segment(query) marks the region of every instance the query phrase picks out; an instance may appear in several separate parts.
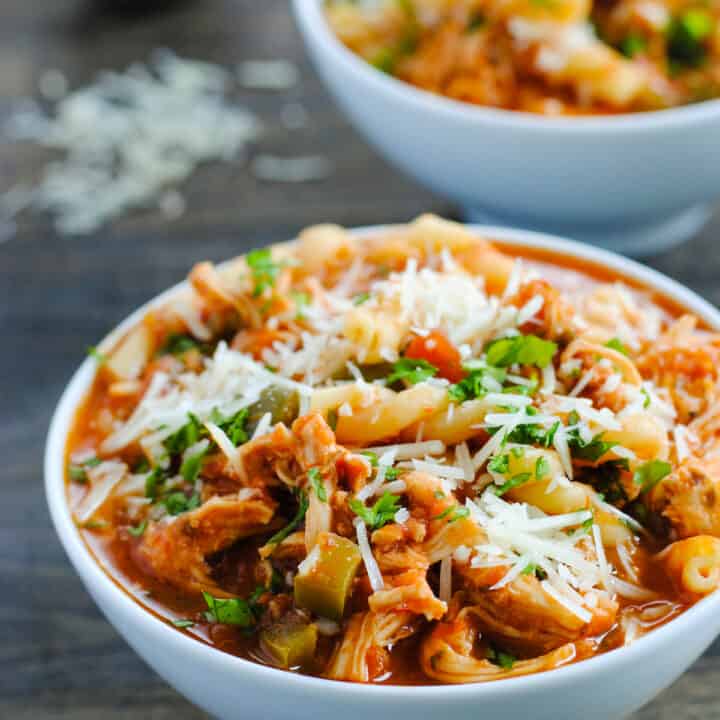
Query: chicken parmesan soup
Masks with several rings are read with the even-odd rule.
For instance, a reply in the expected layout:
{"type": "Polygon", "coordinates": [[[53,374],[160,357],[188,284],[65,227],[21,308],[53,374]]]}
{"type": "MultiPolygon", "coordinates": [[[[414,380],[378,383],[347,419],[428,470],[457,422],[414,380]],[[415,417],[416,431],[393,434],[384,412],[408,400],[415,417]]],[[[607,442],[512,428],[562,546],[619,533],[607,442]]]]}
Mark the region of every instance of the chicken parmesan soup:
{"type": "Polygon", "coordinates": [[[333,31],[347,47],[381,70],[423,89],[470,103],[545,114],[617,113],[663,109],[720,96],[720,3],[716,0],[326,0],[326,15],[333,31]]]}
{"type": "Polygon", "coordinates": [[[720,582],[720,424],[717,399],[720,364],[720,337],[670,303],[597,267],[583,267],[559,255],[504,248],[433,215],[359,237],[335,225],[311,226],[292,243],[257,250],[221,266],[196,264],[185,287],[156,304],[119,340],[92,352],[99,367],[93,386],[77,415],[67,446],[67,489],[72,513],[91,552],[117,583],[167,624],[227,652],[271,666],[343,681],[408,684],[483,682],[545,671],[627,645],[715,590],[720,582]]]}

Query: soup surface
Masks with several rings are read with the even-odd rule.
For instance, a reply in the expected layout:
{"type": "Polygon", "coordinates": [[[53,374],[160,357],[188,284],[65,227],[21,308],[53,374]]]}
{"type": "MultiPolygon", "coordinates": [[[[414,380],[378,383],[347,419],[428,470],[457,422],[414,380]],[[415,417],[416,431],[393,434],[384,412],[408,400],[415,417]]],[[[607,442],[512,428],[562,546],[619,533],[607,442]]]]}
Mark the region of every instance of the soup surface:
{"type": "Polygon", "coordinates": [[[327,0],[326,13],[332,29],[348,47],[381,70],[426,90],[470,103],[545,114],[598,114],[655,110],[714,98],[720,96],[720,3],[712,0],[393,0],[327,0]]]}
{"type": "Polygon", "coordinates": [[[225,651],[268,665],[332,679],[376,683],[477,683],[547,670],[633,642],[716,589],[720,580],[720,538],[717,395],[720,337],[699,326],[697,319],[600,268],[572,266],[564,257],[504,249],[456,224],[425,215],[412,223],[359,238],[332,224],[308,228],[295,243],[255,251],[220,267],[203,262],[191,270],[189,286],[154,308],[116,344],[96,353],[98,375],[67,440],[67,497],[80,530],[97,560],[124,590],[172,626],[225,651]]]}

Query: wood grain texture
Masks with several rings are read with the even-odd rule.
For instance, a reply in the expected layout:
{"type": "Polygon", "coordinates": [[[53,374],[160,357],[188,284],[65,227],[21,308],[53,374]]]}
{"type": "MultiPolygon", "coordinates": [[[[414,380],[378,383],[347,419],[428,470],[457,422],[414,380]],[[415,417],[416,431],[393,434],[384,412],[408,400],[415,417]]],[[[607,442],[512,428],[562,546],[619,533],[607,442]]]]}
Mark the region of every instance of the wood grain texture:
{"type": "MultiPolygon", "coordinates": [[[[453,216],[454,209],[392,170],[369,149],[334,108],[308,64],[285,0],[190,0],[166,3],[74,0],[6,0],[0,8],[0,120],[13,99],[34,94],[40,72],[49,66],[63,69],[74,87],[89,81],[99,68],[122,69],[135,60],[147,59],[155,47],[166,46],[185,56],[207,59],[230,66],[243,59],[285,57],[301,65],[302,85],[288,94],[244,93],[239,97],[264,119],[268,130],[259,147],[278,153],[323,153],[332,158],[337,172],[326,182],[296,186],[258,183],[239,165],[203,167],[184,188],[189,208],[182,220],[168,225],[156,212],[140,212],[115,223],[90,238],[57,238],[47,218],[24,219],[17,237],[0,247],[0,328],[4,344],[0,359],[0,454],[3,461],[0,513],[0,636],[0,717],[18,720],[143,718],[185,720],[206,717],[174,692],[140,661],[99,614],[69,565],[51,529],[42,491],[41,447],[54,404],[85,349],[139,304],[183,277],[193,262],[204,257],[215,260],[292,236],[301,226],[322,219],[350,225],[406,220],[426,209],[453,216]],[[310,127],[289,134],[278,120],[281,107],[290,100],[300,100],[312,115],[310,127]]],[[[666,719],[709,720],[720,716],[720,645],[715,645],[687,675],[636,716],[636,720],[666,719]]],[[[652,259],[650,264],[700,292],[715,303],[720,302],[719,257],[715,240],[720,224],[719,217],[685,247],[652,259]]],[[[46,155],[26,146],[0,142],[0,190],[35,175],[46,155]]]]}

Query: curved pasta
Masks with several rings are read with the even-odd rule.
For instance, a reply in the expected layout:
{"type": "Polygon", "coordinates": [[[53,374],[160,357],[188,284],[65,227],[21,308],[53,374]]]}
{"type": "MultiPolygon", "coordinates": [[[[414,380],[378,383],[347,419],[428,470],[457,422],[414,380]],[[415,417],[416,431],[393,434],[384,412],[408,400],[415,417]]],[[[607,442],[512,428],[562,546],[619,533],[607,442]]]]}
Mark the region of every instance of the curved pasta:
{"type": "Polygon", "coordinates": [[[435,414],[449,403],[446,389],[425,383],[421,383],[403,391],[385,397],[371,407],[364,408],[348,416],[339,416],[336,431],[337,441],[356,445],[366,445],[399,435],[407,427],[435,414]]]}
{"type": "Polygon", "coordinates": [[[296,252],[304,272],[315,277],[322,277],[329,271],[341,266],[347,265],[356,252],[353,238],[345,229],[339,226],[330,224],[323,224],[310,227],[302,231],[298,237],[296,252]]]}
{"type": "Polygon", "coordinates": [[[713,592],[720,587],[720,539],[706,535],[700,535],[678,541],[670,545],[662,554],[665,569],[678,591],[684,596],[692,600],[696,600],[713,592]]]}
{"type": "Polygon", "coordinates": [[[461,404],[453,404],[452,412],[448,411],[449,403],[440,411],[422,421],[422,429],[419,423],[412,425],[404,430],[402,434],[403,439],[408,440],[414,439],[420,431],[425,440],[439,440],[449,445],[456,444],[486,432],[481,426],[489,409],[488,405],[483,399],[467,401],[461,404]]]}
{"type": "MultiPolygon", "coordinates": [[[[637,412],[619,418],[622,426],[620,430],[608,430],[603,433],[603,441],[613,442],[632,451],[641,460],[659,459],[666,460],[669,456],[670,447],[666,430],[662,422],[656,417],[647,412],[637,412]]],[[[608,452],[613,453],[612,449],[608,452]]]]}
{"type": "Polygon", "coordinates": [[[407,325],[396,318],[385,312],[372,311],[359,307],[351,310],[345,314],[343,334],[354,346],[358,360],[363,363],[377,363],[398,358],[402,342],[408,330],[407,325]]]}

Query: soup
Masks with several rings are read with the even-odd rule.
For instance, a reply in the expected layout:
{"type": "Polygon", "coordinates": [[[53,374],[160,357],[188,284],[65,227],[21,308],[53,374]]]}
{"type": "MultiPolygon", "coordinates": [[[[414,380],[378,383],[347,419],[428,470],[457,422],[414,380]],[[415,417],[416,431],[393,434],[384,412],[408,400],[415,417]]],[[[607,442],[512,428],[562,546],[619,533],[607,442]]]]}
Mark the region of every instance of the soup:
{"type": "Polygon", "coordinates": [[[652,0],[427,0],[328,0],[325,7],[329,24],[343,43],[375,67],[419,88],[469,103],[544,114],[599,114],[655,110],[701,101],[720,96],[720,35],[717,3],[652,0]]]}
{"type": "Polygon", "coordinates": [[[172,627],[229,653],[286,670],[353,682],[412,684],[483,682],[550,670],[630,643],[715,590],[720,582],[720,539],[717,395],[720,339],[683,310],[594,266],[580,267],[562,256],[503,248],[453,223],[425,215],[412,223],[358,237],[333,224],[308,228],[295,243],[259,250],[219,267],[203,262],[191,270],[189,285],[152,309],[114,345],[96,353],[98,373],[67,442],[68,501],[88,547],[119,586],[172,627]]]}

